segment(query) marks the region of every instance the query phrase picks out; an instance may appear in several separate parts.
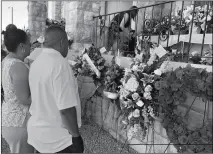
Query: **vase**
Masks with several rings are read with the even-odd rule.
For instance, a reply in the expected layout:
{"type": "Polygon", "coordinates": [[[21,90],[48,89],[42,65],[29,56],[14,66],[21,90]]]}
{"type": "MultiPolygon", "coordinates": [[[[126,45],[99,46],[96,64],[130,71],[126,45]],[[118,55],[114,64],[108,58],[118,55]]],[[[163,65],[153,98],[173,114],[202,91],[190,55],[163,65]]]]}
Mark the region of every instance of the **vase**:
{"type": "Polygon", "coordinates": [[[103,93],[107,98],[112,99],[114,100],[118,98],[118,93],[109,92],[107,91],[103,91],[103,93]]]}

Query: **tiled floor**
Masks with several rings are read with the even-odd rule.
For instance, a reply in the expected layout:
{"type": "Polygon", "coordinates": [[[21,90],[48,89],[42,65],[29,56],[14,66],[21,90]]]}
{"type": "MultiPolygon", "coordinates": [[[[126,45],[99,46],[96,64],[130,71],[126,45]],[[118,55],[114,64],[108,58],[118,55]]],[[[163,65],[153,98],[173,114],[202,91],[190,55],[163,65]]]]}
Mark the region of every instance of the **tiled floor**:
{"type": "MultiPolygon", "coordinates": [[[[84,123],[81,129],[80,130],[84,141],[85,151],[83,152],[88,153],[138,153],[136,152],[130,148],[127,147],[122,144],[117,142],[110,134],[103,130],[98,126],[95,124],[91,122],[84,122],[84,123]]],[[[2,141],[2,151],[0,152],[4,153],[2,154],[9,153],[9,148],[7,144],[3,138],[2,141]]]]}

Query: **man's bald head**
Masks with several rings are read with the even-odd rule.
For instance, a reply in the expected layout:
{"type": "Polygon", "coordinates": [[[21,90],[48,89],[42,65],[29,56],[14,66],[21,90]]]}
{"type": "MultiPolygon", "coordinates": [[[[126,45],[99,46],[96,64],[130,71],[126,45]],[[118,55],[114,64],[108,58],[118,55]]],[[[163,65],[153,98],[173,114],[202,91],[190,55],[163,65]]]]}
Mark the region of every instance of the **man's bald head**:
{"type": "Polygon", "coordinates": [[[44,46],[55,49],[55,50],[59,51],[62,55],[62,56],[66,57],[68,52],[68,40],[66,32],[59,26],[54,26],[56,25],[52,26],[51,26],[46,29],[45,34],[45,41],[44,46]]]}

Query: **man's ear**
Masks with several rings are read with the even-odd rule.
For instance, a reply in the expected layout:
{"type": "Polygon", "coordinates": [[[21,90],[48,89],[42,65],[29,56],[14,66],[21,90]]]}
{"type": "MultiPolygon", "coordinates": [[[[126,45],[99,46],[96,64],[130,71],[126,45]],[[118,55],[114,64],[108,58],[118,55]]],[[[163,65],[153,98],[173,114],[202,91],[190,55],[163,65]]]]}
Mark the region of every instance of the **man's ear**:
{"type": "Polygon", "coordinates": [[[61,39],[60,44],[61,47],[63,47],[64,43],[64,39],[61,39]]]}
{"type": "Polygon", "coordinates": [[[20,49],[24,49],[24,44],[22,43],[20,43],[18,47],[20,49]]]}

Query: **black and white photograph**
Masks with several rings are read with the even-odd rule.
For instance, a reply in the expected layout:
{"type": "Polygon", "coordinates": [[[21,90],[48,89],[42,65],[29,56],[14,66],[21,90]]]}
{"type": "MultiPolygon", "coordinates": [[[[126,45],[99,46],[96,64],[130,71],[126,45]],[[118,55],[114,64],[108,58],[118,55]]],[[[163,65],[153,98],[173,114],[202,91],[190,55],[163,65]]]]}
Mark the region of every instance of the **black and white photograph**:
{"type": "Polygon", "coordinates": [[[173,1],[141,0],[136,1],[126,0],[99,1],[89,0],[80,1],[72,0],[12,0],[1,0],[1,119],[1,154],[14,153],[121,153],[213,153],[213,113],[213,99],[212,62],[213,54],[212,50],[213,44],[213,1],[195,1],[189,0],[185,1],[177,0],[173,1]]]}

